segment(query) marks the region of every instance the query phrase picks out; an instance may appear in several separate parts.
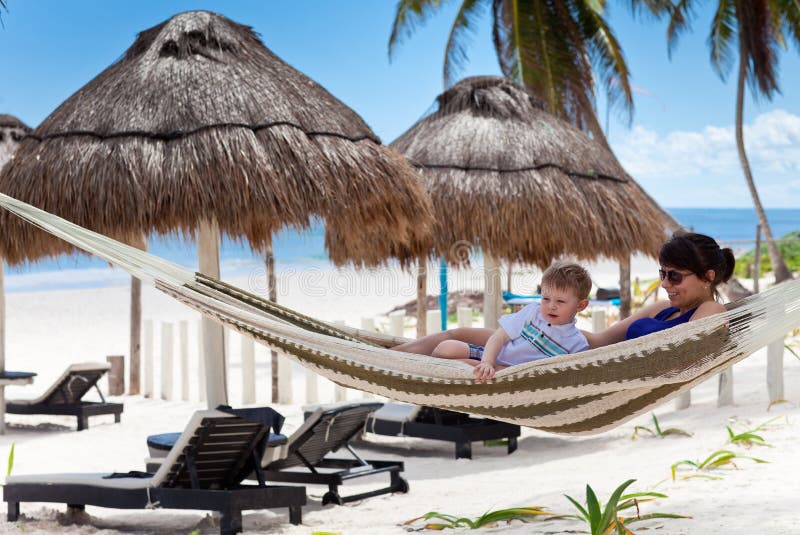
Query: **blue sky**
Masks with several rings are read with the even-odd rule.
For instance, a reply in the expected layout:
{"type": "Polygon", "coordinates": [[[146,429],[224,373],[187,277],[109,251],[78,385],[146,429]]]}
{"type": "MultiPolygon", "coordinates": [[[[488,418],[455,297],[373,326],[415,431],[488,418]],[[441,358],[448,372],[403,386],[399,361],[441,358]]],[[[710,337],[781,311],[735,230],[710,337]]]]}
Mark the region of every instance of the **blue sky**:
{"type": "MultiPolygon", "coordinates": [[[[270,50],[324,86],[361,115],[387,144],[406,130],[429,109],[442,89],[443,49],[459,0],[451,0],[439,14],[404,43],[390,63],[387,53],[387,43],[396,3],[392,0],[283,0],[174,1],[154,0],[9,0],[0,34],[0,63],[4,77],[0,87],[0,112],[14,115],[35,127],[61,102],[121,56],[138,33],[182,11],[200,8],[218,12],[236,21],[253,26],[270,50]]],[[[694,25],[694,33],[686,34],[669,60],[664,39],[665,23],[632,20],[623,0],[609,0],[609,17],[626,54],[635,88],[635,114],[631,126],[612,114],[608,123],[610,142],[625,168],[665,207],[748,207],[751,202],[739,167],[733,135],[735,80],[720,81],[709,65],[706,40],[713,1],[706,2],[694,25]]],[[[755,101],[749,93],[745,104],[746,144],[764,205],[768,207],[800,207],[800,103],[796,88],[800,86],[800,56],[793,46],[781,55],[780,80],[783,92],[770,101],[755,101]]],[[[488,14],[475,34],[465,75],[500,74],[491,44],[488,14]]],[[[604,123],[606,114],[601,98],[599,115],[604,123]]]]}

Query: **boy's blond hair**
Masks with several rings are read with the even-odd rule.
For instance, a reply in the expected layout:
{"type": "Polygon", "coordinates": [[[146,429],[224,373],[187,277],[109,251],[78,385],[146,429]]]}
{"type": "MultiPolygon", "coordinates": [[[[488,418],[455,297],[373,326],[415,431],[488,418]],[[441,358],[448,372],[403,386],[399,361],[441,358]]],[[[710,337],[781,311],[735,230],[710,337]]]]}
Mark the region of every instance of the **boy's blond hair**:
{"type": "Polygon", "coordinates": [[[587,299],[592,286],[592,282],[589,273],[581,266],[575,263],[557,261],[550,265],[544,272],[541,285],[553,287],[559,289],[573,289],[579,299],[587,299]]]}

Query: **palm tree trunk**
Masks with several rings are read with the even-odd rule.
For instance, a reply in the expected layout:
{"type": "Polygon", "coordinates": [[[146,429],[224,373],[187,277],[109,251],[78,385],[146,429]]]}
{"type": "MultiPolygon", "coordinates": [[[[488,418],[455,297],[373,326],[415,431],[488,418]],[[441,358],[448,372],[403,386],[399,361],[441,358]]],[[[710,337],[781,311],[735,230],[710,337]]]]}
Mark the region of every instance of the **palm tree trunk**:
{"type": "Polygon", "coordinates": [[[743,111],[746,71],[745,56],[740,47],[740,56],[737,86],[736,119],[735,134],[738,152],[740,161],[759,221],[764,232],[765,240],[777,283],[792,279],[792,275],[787,266],[775,242],[755,185],[745,150],[743,138],[743,111]]]}

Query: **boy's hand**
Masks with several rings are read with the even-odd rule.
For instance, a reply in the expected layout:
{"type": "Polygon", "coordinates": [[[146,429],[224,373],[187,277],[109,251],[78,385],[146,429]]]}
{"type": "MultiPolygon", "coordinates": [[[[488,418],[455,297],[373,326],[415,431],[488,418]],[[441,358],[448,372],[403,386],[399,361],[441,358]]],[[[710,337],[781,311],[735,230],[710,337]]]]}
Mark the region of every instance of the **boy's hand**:
{"type": "Polygon", "coordinates": [[[485,362],[481,362],[474,368],[473,373],[477,382],[484,382],[489,380],[493,378],[495,373],[495,367],[485,362]]]}

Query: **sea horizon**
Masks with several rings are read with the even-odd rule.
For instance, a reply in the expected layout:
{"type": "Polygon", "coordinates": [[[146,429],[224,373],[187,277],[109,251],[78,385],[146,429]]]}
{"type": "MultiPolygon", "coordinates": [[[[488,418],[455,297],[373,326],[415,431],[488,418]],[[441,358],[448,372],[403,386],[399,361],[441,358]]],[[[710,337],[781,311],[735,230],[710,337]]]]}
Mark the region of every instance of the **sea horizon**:
{"type": "MultiPolygon", "coordinates": [[[[128,284],[129,276],[121,270],[111,268],[101,259],[78,254],[72,254],[12,267],[5,266],[5,289],[8,293],[117,286],[128,284]]],[[[722,244],[733,248],[739,255],[754,246],[757,220],[754,208],[687,208],[673,207],[665,209],[687,228],[712,236],[722,244]]],[[[279,270],[329,269],[333,267],[324,248],[324,226],[319,221],[303,232],[285,228],[274,237],[275,267],[279,270]]],[[[220,249],[220,264],[223,278],[251,273],[264,267],[263,255],[251,250],[244,241],[223,237],[220,249]]],[[[191,269],[197,269],[196,244],[177,235],[151,236],[147,243],[149,252],[191,269]]],[[[770,208],[766,210],[774,236],[780,237],[789,232],[800,229],[800,208],[770,208]]]]}

